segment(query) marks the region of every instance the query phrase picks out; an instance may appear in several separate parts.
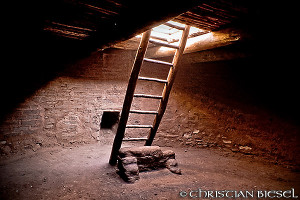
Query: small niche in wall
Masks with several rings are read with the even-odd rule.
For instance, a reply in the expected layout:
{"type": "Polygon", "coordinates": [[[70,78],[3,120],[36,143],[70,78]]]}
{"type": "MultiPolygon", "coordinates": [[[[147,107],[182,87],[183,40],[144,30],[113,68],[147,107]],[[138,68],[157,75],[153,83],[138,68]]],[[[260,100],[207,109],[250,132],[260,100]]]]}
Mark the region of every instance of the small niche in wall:
{"type": "Polygon", "coordinates": [[[103,111],[102,120],[101,118],[100,128],[103,129],[107,129],[114,130],[116,127],[119,121],[120,111],[112,110],[105,110],[107,111],[103,111]]]}

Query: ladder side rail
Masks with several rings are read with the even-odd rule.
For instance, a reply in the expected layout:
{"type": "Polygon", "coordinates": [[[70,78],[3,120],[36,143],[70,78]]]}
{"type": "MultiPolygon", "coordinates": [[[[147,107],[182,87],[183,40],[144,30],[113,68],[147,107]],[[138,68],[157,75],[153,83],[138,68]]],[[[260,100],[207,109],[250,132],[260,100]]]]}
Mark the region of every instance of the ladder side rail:
{"type": "Polygon", "coordinates": [[[134,90],[135,90],[138,77],[145,54],[148,44],[151,32],[151,29],[143,33],[143,34],[137,53],[135,59],[132,69],[131,74],[128,85],[124,101],[121,115],[116,135],[114,139],[114,141],[111,153],[109,162],[111,165],[115,165],[117,161],[117,156],[123,140],[127,122],[128,121],[129,113],[134,94],[134,90]]]}
{"type": "Polygon", "coordinates": [[[168,82],[165,86],[163,90],[162,97],[162,99],[159,106],[158,113],[155,118],[153,124],[153,128],[151,128],[150,133],[149,131],[147,142],[146,140],[145,146],[151,146],[163,116],[166,109],[169,97],[170,92],[172,88],[178,69],[177,66],[184,51],[189,33],[190,27],[191,26],[187,25],[184,30],[181,38],[179,48],[175,53],[172,64],[173,64],[173,67],[171,67],[167,78],[168,82]]]}

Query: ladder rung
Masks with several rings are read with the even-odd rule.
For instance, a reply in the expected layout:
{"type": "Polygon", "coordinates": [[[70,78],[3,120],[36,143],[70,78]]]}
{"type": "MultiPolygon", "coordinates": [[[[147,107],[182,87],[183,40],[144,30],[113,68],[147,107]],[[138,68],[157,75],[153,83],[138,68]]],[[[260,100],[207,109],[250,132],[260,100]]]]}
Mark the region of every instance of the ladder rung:
{"type": "Polygon", "coordinates": [[[163,83],[168,83],[168,81],[166,80],[156,78],[142,77],[138,77],[138,80],[142,80],[153,81],[163,83]]]}
{"type": "Polygon", "coordinates": [[[126,125],[126,128],[152,128],[152,125],[126,125]]]}
{"type": "Polygon", "coordinates": [[[134,97],[149,98],[160,99],[164,98],[161,96],[153,95],[139,94],[134,94],[134,97]]]}
{"type": "Polygon", "coordinates": [[[166,22],[166,23],[163,24],[172,28],[175,28],[179,30],[184,30],[185,28],[177,25],[166,22]]]}
{"type": "Polygon", "coordinates": [[[173,64],[168,62],[158,60],[146,58],[144,58],[144,62],[145,61],[153,63],[166,65],[171,66],[173,66],[173,64]]]}
{"type": "Polygon", "coordinates": [[[166,38],[155,36],[150,36],[151,38],[164,41],[167,42],[168,42],[168,39],[166,38]]]}
{"type": "Polygon", "coordinates": [[[124,138],[123,141],[142,141],[147,140],[147,138],[124,138]]]}
{"type": "Polygon", "coordinates": [[[149,43],[150,42],[157,45],[164,46],[170,48],[179,49],[179,47],[178,46],[166,43],[157,41],[152,39],[149,39],[149,43]]]}
{"type": "Polygon", "coordinates": [[[130,110],[130,113],[144,114],[158,114],[158,112],[156,111],[150,111],[136,110],[130,110]]]}

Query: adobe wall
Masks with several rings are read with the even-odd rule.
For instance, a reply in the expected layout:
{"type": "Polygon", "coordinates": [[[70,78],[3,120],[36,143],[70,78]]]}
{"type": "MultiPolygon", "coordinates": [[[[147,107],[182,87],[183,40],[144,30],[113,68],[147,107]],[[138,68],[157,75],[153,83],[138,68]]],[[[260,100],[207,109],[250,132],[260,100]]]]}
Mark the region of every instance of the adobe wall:
{"type": "Polygon", "coordinates": [[[34,150],[38,145],[42,146],[63,145],[69,145],[73,143],[87,143],[97,141],[100,129],[100,121],[104,110],[121,110],[127,82],[135,52],[116,51],[118,52],[95,52],[75,63],[67,65],[63,71],[59,72],[58,76],[43,86],[28,97],[21,103],[9,114],[1,125],[1,138],[2,144],[1,149],[3,153],[23,151],[27,149],[34,150]]]}
{"type": "MultiPolygon", "coordinates": [[[[274,78],[263,79],[268,73],[268,68],[260,73],[256,73],[262,66],[257,66],[253,69],[256,60],[250,57],[238,58],[227,49],[219,49],[202,54],[189,54],[184,56],[170,98],[166,113],[163,119],[154,144],[164,146],[181,145],[187,147],[191,146],[202,148],[221,148],[252,155],[270,157],[277,162],[289,161],[294,162],[297,158],[299,135],[299,128],[289,120],[291,114],[283,112],[285,107],[282,103],[287,105],[288,101],[283,101],[283,97],[273,101],[279,85],[274,78]]],[[[129,76],[135,54],[135,52],[129,51],[116,50],[114,51],[95,52],[69,65],[54,78],[27,98],[12,111],[1,124],[0,144],[2,154],[36,150],[41,147],[57,145],[68,145],[101,141],[104,133],[100,131],[100,123],[104,110],[121,110],[129,76]]],[[[166,78],[168,70],[162,66],[145,64],[141,75],[161,78],[166,78]]],[[[160,95],[162,85],[156,84],[147,85],[141,81],[137,88],[137,93],[148,91],[155,95],[160,95]]],[[[133,109],[144,109],[155,110],[158,103],[145,100],[136,100],[133,105],[133,109]]],[[[151,123],[152,119],[149,115],[138,119],[134,115],[128,120],[132,124],[144,124],[151,123]]],[[[145,137],[147,131],[128,131],[128,137],[145,137]]],[[[282,95],[287,94],[282,89],[282,95]]]]}
{"type": "Polygon", "coordinates": [[[184,57],[178,73],[168,108],[160,128],[161,136],[157,142],[164,141],[170,145],[174,142],[178,142],[184,146],[191,146],[203,148],[212,147],[226,149],[230,151],[265,157],[276,162],[282,162],[297,163],[299,159],[299,149],[300,134],[298,113],[299,109],[299,98],[295,92],[297,88],[296,74],[287,63],[281,63],[279,58],[272,61],[260,56],[252,56],[246,57],[241,54],[231,53],[236,50],[225,47],[208,52],[198,53],[184,57]],[[281,67],[274,67],[275,62],[281,67]],[[193,62],[196,60],[203,62],[193,62]]]}

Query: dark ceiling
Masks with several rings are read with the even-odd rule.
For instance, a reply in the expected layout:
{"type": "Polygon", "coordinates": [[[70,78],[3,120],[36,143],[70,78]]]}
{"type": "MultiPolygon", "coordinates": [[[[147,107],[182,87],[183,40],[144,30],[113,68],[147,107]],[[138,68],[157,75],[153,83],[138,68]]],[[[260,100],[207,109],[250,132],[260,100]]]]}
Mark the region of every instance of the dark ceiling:
{"type": "Polygon", "coordinates": [[[58,70],[67,62],[73,61],[93,51],[103,48],[120,41],[128,39],[153,27],[172,19],[204,29],[209,30],[218,30],[230,27],[245,29],[247,33],[251,32],[256,36],[258,30],[265,21],[261,19],[262,13],[266,13],[263,5],[257,0],[187,0],[181,1],[167,0],[163,1],[157,0],[146,1],[134,0],[37,0],[35,1],[9,1],[8,11],[5,19],[3,41],[7,41],[4,47],[8,55],[4,57],[11,63],[11,67],[6,67],[7,75],[3,76],[11,76],[10,72],[15,74],[16,70],[20,75],[19,79],[23,80],[24,76],[33,76],[42,80],[58,70]]]}
{"type": "Polygon", "coordinates": [[[252,17],[255,13],[254,5],[253,1],[223,0],[187,0],[175,3],[169,0],[162,4],[161,1],[155,0],[145,2],[138,1],[116,0],[69,0],[53,1],[46,2],[39,16],[39,27],[42,33],[51,37],[56,37],[62,39],[78,40],[83,41],[90,46],[99,47],[129,38],[150,28],[175,17],[174,20],[202,28],[210,31],[221,29],[227,26],[231,26],[252,17]]]}
{"type": "MultiPolygon", "coordinates": [[[[273,42],[278,36],[272,32],[284,15],[280,14],[269,2],[256,0],[186,0],[182,1],[166,0],[162,1],[158,0],[145,1],[135,0],[35,0],[31,1],[6,1],[6,5],[2,7],[6,9],[3,26],[3,33],[2,38],[4,51],[2,63],[0,88],[3,94],[0,118],[8,112],[39,88],[58,75],[67,64],[90,54],[90,52],[129,38],[146,30],[171,19],[186,23],[207,30],[220,30],[226,28],[233,28],[242,29],[254,38],[249,44],[251,48],[265,56],[266,48],[271,52],[268,58],[279,58],[277,48],[273,48],[273,42]]],[[[281,1],[276,7],[283,10],[281,1]]],[[[270,59],[265,59],[265,63],[269,64],[270,59]]]]}
{"type": "Polygon", "coordinates": [[[85,50],[89,51],[105,47],[120,41],[128,39],[151,28],[171,19],[198,27],[207,30],[219,30],[228,27],[244,28],[253,30],[260,27],[263,22],[260,18],[266,11],[265,6],[260,1],[256,0],[187,0],[181,1],[167,0],[163,1],[157,0],[146,1],[134,0],[45,0],[37,1],[30,1],[10,2],[7,18],[9,19],[6,28],[7,37],[16,44],[12,46],[20,46],[52,54],[53,52],[57,56],[62,56],[61,52],[72,51],[75,53],[85,50]]]}

